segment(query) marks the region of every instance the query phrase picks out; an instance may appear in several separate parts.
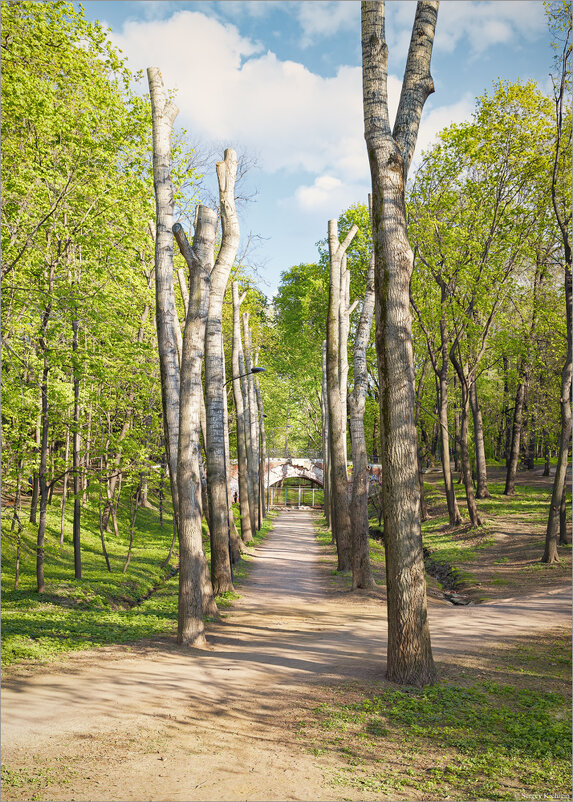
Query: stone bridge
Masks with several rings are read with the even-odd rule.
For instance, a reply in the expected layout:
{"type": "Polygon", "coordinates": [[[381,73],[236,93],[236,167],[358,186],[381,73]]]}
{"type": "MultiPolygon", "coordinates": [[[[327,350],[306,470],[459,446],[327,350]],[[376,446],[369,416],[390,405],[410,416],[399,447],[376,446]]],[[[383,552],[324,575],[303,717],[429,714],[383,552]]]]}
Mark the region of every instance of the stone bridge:
{"type": "MultiPolygon", "coordinates": [[[[322,488],[324,484],[322,459],[314,459],[290,457],[288,458],[270,458],[269,462],[265,462],[264,485],[273,486],[285,479],[294,478],[307,479],[322,488]]],[[[238,466],[236,460],[231,460],[231,467],[230,488],[231,492],[238,492],[238,466]]],[[[371,483],[379,481],[381,465],[369,465],[371,483]]],[[[352,463],[348,462],[349,481],[352,476],[352,463]]]]}

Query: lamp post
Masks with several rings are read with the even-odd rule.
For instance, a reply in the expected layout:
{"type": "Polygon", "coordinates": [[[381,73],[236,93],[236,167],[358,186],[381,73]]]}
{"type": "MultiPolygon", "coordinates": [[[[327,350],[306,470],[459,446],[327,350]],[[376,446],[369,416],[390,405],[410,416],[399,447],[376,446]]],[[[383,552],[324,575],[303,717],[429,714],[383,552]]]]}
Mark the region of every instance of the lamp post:
{"type": "MultiPolygon", "coordinates": [[[[234,579],[231,549],[230,505],[229,498],[229,476],[227,472],[226,438],[224,431],[223,431],[223,445],[225,472],[226,501],[227,507],[228,540],[228,546],[231,577],[231,582],[234,579]]],[[[231,381],[242,378],[249,375],[266,371],[264,367],[252,367],[251,370],[238,376],[233,376],[223,383],[223,388],[231,381]]]]}
{"type": "MultiPolygon", "coordinates": [[[[266,499],[266,505],[267,515],[269,510],[270,504],[269,500],[270,486],[270,454],[268,444],[268,434],[265,429],[265,441],[267,457],[267,476],[266,499]]],[[[265,414],[264,417],[268,417],[265,414]]]]}

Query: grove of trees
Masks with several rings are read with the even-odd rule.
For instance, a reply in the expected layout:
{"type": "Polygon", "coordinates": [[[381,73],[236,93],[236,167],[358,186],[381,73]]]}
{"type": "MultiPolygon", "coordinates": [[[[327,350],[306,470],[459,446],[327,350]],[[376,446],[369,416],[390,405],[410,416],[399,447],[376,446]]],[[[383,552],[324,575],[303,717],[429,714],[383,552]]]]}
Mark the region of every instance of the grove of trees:
{"type": "MultiPolygon", "coordinates": [[[[246,256],[238,256],[241,208],[236,200],[237,154],[228,147],[215,166],[220,195],[213,209],[203,202],[201,177],[189,135],[176,125],[177,107],[156,66],[147,70],[148,92],[134,90],[135,79],[99,24],[88,23],[80,9],[60,0],[50,3],[2,2],[2,330],[3,540],[35,550],[34,592],[46,593],[45,560],[66,541],[74,544],[70,578],[82,580],[82,516],[88,508],[98,512],[102,559],[108,571],[129,572],[134,540],[146,538],[136,519],[152,493],[173,513],[174,531],[165,531],[165,565],[171,560],[179,568],[179,643],[202,645],[205,616],[218,614],[215,596],[233,591],[233,567],[265,515],[264,462],[266,454],[325,457],[325,514],[337,549],[339,570],[351,572],[353,589],[372,587],[368,550],[369,495],[383,515],[389,624],[388,677],[396,682],[421,685],[435,681],[427,618],[421,524],[424,513],[422,470],[440,464],[451,526],[483,524],[480,501],[488,498],[488,465],[504,466],[506,496],[515,494],[517,470],[543,460],[545,472],[556,466],[543,561],[554,562],[567,539],[566,476],[571,440],[572,321],[571,258],[571,25],[568,3],[550,3],[548,17],[556,47],[553,96],[531,83],[499,81],[477,100],[472,120],[445,128],[411,169],[423,104],[433,89],[429,65],[439,6],[434,0],[418,3],[398,113],[392,129],[388,114],[384,2],[362,3],[364,119],[373,195],[326,222],[315,263],[286,267],[272,304],[257,287],[246,256]],[[106,544],[118,531],[117,507],[123,499],[130,509],[129,547],[121,566],[110,562],[106,544]],[[230,461],[238,459],[239,505],[234,511],[229,487],[230,461]],[[467,510],[459,508],[454,489],[458,475],[464,486],[467,510]],[[46,525],[49,508],[61,510],[59,531],[46,525]],[[382,464],[382,485],[372,486],[369,465],[382,464]],[[64,526],[67,505],[74,506],[72,531],[64,526]]],[[[17,560],[10,583],[23,582],[17,560]]]]}

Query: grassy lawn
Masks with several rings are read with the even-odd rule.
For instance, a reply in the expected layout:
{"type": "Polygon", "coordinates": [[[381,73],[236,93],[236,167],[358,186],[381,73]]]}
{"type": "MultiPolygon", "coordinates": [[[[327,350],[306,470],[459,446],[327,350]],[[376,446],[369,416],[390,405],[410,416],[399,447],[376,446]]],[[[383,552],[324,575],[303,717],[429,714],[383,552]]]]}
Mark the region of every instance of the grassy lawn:
{"type": "MultiPolygon", "coordinates": [[[[82,513],[82,580],[74,580],[73,549],[71,541],[72,505],[67,505],[65,542],[62,548],[59,544],[60,506],[56,498],[48,510],[45,563],[46,593],[38,594],[35,589],[35,552],[36,526],[28,523],[23,509],[19,587],[14,589],[16,550],[15,534],[10,532],[11,514],[4,515],[2,522],[2,665],[6,666],[23,660],[46,660],[64,652],[115,643],[126,643],[144,638],[174,634],[177,626],[178,577],[175,571],[178,555],[175,549],[169,564],[165,564],[172,538],[172,517],[170,508],[164,514],[164,526],[160,526],[158,508],[140,509],[137,517],[131,561],[124,574],[123,570],[129,543],[129,508],[121,503],[118,512],[119,537],[108,532],[106,540],[112,571],[107,570],[101,547],[97,508],[89,503],[82,513]]],[[[265,536],[272,524],[269,515],[255,539],[255,544],[265,536]]],[[[230,605],[233,593],[217,599],[220,608],[230,605]]],[[[234,569],[238,583],[246,570],[243,561],[234,569]]],[[[206,553],[209,560],[209,536],[204,532],[206,553]]]]}
{"type": "Polygon", "coordinates": [[[556,632],[481,658],[478,672],[456,659],[455,665],[442,667],[440,682],[423,690],[380,683],[364,687],[343,686],[317,689],[319,704],[307,707],[298,723],[299,738],[314,755],[335,758],[339,766],[330,773],[332,784],[362,789],[367,799],[416,800],[544,800],[571,799],[571,708],[570,699],[571,641],[567,634],[556,632]]]}

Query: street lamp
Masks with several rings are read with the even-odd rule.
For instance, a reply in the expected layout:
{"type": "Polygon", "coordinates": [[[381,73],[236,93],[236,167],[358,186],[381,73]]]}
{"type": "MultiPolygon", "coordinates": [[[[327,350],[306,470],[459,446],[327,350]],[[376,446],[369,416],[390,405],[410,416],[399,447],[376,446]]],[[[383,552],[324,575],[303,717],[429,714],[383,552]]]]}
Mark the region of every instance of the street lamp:
{"type": "Polygon", "coordinates": [[[253,367],[251,370],[245,373],[238,376],[233,376],[224,383],[223,386],[224,387],[231,381],[245,377],[252,374],[256,374],[261,372],[265,372],[266,369],[263,367],[253,367]]]}
{"type": "MultiPolygon", "coordinates": [[[[230,565],[231,581],[234,581],[231,546],[231,538],[229,490],[229,477],[227,473],[226,438],[225,432],[223,432],[223,451],[225,471],[225,481],[226,495],[227,513],[228,535],[228,548],[230,565]]],[[[223,383],[223,388],[231,381],[242,378],[249,375],[266,371],[264,367],[252,367],[251,370],[238,376],[233,376],[223,383]]]]}

